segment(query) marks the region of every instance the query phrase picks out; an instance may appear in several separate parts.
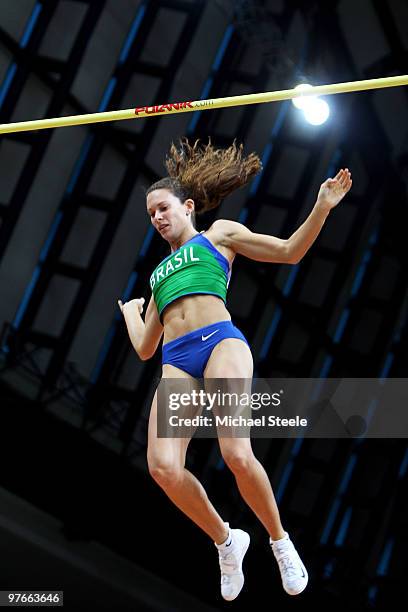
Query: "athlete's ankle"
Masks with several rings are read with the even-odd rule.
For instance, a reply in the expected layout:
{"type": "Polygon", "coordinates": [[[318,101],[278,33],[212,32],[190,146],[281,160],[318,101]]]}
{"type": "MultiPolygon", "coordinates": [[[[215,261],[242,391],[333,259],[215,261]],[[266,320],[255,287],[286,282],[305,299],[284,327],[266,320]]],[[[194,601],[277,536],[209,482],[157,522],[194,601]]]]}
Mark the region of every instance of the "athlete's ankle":
{"type": "Polygon", "coordinates": [[[231,538],[231,531],[228,523],[224,523],[224,527],[225,527],[223,535],[222,535],[218,538],[214,540],[217,546],[221,546],[227,544],[229,539],[231,538]]]}

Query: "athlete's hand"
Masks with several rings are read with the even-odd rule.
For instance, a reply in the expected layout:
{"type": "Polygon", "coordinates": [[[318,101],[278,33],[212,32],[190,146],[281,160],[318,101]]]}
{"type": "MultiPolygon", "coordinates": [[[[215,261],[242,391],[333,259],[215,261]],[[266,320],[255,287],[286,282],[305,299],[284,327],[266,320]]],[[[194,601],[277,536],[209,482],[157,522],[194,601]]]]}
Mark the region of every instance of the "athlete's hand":
{"type": "Polygon", "coordinates": [[[118,300],[118,304],[121,311],[123,315],[127,314],[131,314],[137,313],[142,314],[144,306],[145,298],[137,298],[123,304],[121,300],[118,300]]]}
{"type": "Polygon", "coordinates": [[[334,178],[327,179],[321,186],[317,198],[317,203],[325,206],[332,210],[343,198],[350,189],[352,185],[351,173],[348,168],[340,170],[334,178]]]}

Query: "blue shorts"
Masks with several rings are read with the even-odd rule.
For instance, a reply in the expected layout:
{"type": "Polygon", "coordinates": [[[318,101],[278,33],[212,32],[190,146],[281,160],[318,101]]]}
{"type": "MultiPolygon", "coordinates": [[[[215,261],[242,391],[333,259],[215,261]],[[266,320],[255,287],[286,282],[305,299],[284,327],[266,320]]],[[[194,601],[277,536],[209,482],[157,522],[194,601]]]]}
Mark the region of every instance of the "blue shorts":
{"type": "Polygon", "coordinates": [[[248,344],[247,340],[241,332],[233,325],[231,321],[222,321],[197,329],[163,345],[162,350],[162,364],[170,364],[186,372],[195,378],[202,378],[208,361],[212,351],[217,344],[222,340],[228,338],[238,338],[248,344]]]}

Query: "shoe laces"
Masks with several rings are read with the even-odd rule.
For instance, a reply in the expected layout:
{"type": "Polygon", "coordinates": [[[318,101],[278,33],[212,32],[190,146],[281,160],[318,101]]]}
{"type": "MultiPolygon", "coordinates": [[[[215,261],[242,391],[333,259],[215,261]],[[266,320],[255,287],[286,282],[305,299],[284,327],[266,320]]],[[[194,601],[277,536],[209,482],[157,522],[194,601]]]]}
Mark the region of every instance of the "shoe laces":
{"type": "Polygon", "coordinates": [[[219,562],[220,568],[224,578],[224,574],[233,574],[237,569],[237,564],[234,553],[236,551],[232,550],[233,551],[219,551],[219,562]]]}
{"type": "Polygon", "coordinates": [[[297,577],[299,574],[299,569],[295,563],[293,558],[288,554],[284,554],[277,559],[281,572],[284,573],[287,578],[293,577],[297,577]]]}

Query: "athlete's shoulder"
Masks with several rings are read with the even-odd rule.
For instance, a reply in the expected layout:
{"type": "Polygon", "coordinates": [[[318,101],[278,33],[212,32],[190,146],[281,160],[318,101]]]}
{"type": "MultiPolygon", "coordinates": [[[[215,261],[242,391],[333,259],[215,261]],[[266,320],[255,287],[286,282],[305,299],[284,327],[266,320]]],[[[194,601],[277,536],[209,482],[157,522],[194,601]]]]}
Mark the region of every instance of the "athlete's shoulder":
{"type": "Polygon", "coordinates": [[[230,265],[232,265],[235,255],[234,251],[229,247],[229,236],[238,230],[238,228],[245,228],[241,224],[234,221],[223,219],[217,219],[204,234],[210,241],[216,249],[218,249],[227,259],[230,265]]]}
{"type": "Polygon", "coordinates": [[[244,228],[245,226],[238,222],[232,220],[224,219],[218,219],[211,225],[212,226],[208,229],[211,230],[214,228],[215,231],[226,231],[224,232],[234,231],[240,228],[244,228]]]}
{"type": "Polygon", "coordinates": [[[214,222],[206,233],[213,241],[220,245],[231,247],[231,237],[239,235],[244,232],[249,234],[249,231],[247,227],[240,223],[235,221],[224,219],[219,219],[214,222]]]}
{"type": "Polygon", "coordinates": [[[238,222],[232,220],[224,219],[217,219],[210,227],[206,233],[210,233],[209,232],[220,235],[227,236],[240,231],[248,231],[248,229],[242,224],[238,222]]]}

